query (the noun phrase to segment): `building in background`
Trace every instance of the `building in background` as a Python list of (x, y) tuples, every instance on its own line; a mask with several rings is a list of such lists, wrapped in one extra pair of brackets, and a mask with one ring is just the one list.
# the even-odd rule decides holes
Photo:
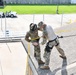
[(3, 0), (0, 0), (0, 6), (4, 6)]
[(76, 4), (76, 0), (5, 0), (3, 1), (7, 3), (5, 4)]

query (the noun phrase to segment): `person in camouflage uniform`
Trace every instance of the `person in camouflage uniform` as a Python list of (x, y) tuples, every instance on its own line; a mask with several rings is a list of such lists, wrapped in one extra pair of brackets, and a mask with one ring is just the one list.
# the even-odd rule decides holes
[[(44, 63), (41, 59), (41, 54), (39, 42), (40, 37), (38, 35), (38, 29), (36, 24), (32, 23), (30, 25), (30, 29), (26, 34), (25, 39), (27, 42), (31, 42), (33, 44), (34, 48), (34, 56), (38, 62), (39, 66), (40, 64), (44, 64)], [(29, 39), (30, 36), (31, 39)]]
[[(43, 37), (43, 41), (41, 42), (43, 46), (46, 43), (45, 51), (44, 51), (44, 59), (45, 59), (45, 63), (44, 66), (39, 67), (42, 69), (49, 69), (50, 55), (51, 54), (51, 51), (53, 48), (55, 46), (59, 53), (60, 53), (60, 56), (61, 58), (66, 59), (65, 53), (64, 53), (63, 49), (60, 47), (60, 44), (57, 35), (54, 32), (51, 26), (44, 24), (42, 21), (38, 23), (38, 28), (43, 32), (43, 36), (42, 37)], [(49, 40), (47, 41), (47, 40)], [(46, 43), (47, 42), (47, 43)]]

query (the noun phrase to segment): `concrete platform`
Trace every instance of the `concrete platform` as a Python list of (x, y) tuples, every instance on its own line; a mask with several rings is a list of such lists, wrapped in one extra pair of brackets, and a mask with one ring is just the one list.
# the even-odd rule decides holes
[[(50, 65), (50, 70), (41, 70), (38, 65), (37, 62), (33, 56), (33, 48), (32, 44), (28, 45), (29, 44), (24, 41), (23, 41), (25, 44), (26, 49), (28, 50), (28, 48), (31, 49), (31, 58), (32, 58), (38, 73), (40, 74), (38, 75), (76, 75), (76, 45), (75, 47), (76, 43), (76, 36), (72, 37), (71, 37), (60, 39), (59, 38), (61, 45), (61, 46), (64, 50), (67, 57), (67, 60), (64, 60), (59, 57), (59, 55), (58, 51), (54, 48), (53, 48), (50, 58), (51, 59), (50, 62), (49, 67)], [(25, 75), (26, 67), (27, 55), (25, 50), (21, 42), (11, 42), (13, 43), (9, 42), (11, 43), (0, 43), (0, 75)], [(48, 14), (50, 15), (45, 15), (46, 19), (45, 17), (44, 22), (48, 24), (48, 25), (51, 24), (51, 25), (55, 30), (56, 34), (60, 36), (62, 35), (63, 36), (73, 35), (76, 34), (76, 23), (72, 23), (75, 22), (76, 16), (75, 18), (76, 14), (72, 15), (73, 14), (67, 15), (69, 14), (64, 14), (63, 23), (61, 26), (61, 16), (63, 15), (52, 15)], [(43, 20), (43, 15), (37, 15), (35, 16), (35, 20), (33, 20), (33, 15), (19, 15), (18, 18), (7, 18), (6, 21), (7, 19), (6, 25), (6, 29), (10, 31), (10, 36), (19, 36), (23, 35), (22, 36), (26, 34), (26, 33), (29, 29), (29, 24), (32, 22), (37, 23), (42, 20)], [(2, 19), (2, 29), (3, 27), (2, 31), (0, 28), (0, 38), (5, 37), (5, 19)], [(44, 60), (43, 56), (45, 45), (41, 46), (41, 52), (42, 50), (41, 54), (42, 56), (41, 55), (43, 62)], [(34, 75), (36, 75), (36, 71), (33, 67), (33, 71)], [(29, 59), (30, 63), (32, 62)], [(57, 28), (60, 27), (62, 28)], [(1, 29), (1, 25), (0, 27)], [(32, 66), (34, 65), (30, 66), (32, 67)], [(69, 26), (66, 26), (67, 25)], [(58, 29), (55, 29), (56, 28)]]
[[(33, 75), (76, 75), (76, 46), (75, 48), (76, 42), (76, 36), (71, 36), (69, 37), (60, 38), (59, 40), (61, 44), (62, 49), (63, 48), (67, 58), (66, 60), (64, 59), (63, 61), (63, 59), (59, 57), (59, 54), (57, 50), (55, 49), (57, 48), (53, 48), (50, 58), (50, 62), (49, 67), (50, 65), (50, 70), (42, 70), (40, 69), (38, 64), (37, 63), (37, 62), (33, 56), (33, 48), (32, 44), (28, 45), (31, 47), (29, 49), (27, 45), (29, 44), (25, 41), (22, 42), (24, 43), (27, 50), (31, 49), (29, 50), (32, 50), (30, 52), (31, 54), (30, 55), (32, 59), (34, 64), (35, 64), (36, 69), (33, 69), (34, 66), (33, 65), (32, 66), (30, 62), (31, 67), (33, 71)], [(63, 36), (72, 35), (76, 34), (76, 28), (75, 30), (76, 26), (76, 23), (72, 23), (74, 24), (70, 24), (69, 26), (65, 26), (57, 29), (54, 31), (58, 34), (56, 35)], [(42, 46), (41, 44), (41, 50), (42, 60), (44, 61), (43, 55), (45, 46), (46, 45)], [(63, 31), (64, 29), (66, 32)], [(38, 74), (35, 73), (39, 72), (38, 73)], [(62, 29), (62, 32), (61, 31)]]
[(27, 55), (21, 43), (19, 42), (16, 42), (12, 43), (0, 43), (0, 75), (25, 75), (26, 71), (26, 65), (27, 59)]

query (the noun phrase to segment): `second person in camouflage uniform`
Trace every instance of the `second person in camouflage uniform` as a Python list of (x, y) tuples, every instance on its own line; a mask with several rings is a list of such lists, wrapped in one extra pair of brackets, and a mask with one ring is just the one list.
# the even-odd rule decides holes
[[(25, 37), (25, 40), (32, 43), (34, 47), (34, 56), (38, 62), (39, 66), (41, 64), (45, 64), (44, 63), (41, 59), (41, 54), (39, 42), (40, 37), (38, 35), (38, 29), (36, 24), (32, 23), (30, 25), (30, 29), (27, 33)], [(31, 39), (29, 39), (30, 36)]]

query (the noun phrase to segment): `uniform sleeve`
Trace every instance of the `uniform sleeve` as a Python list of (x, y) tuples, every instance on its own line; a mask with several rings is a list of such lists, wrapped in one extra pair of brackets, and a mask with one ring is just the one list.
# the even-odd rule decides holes
[(43, 38), (47, 39), (47, 33), (44, 29), (43, 34)]
[(30, 35), (28, 31), (25, 36), (25, 40), (28, 42), (32, 41), (29, 39)]
[(42, 42), (41, 42), (43, 46), (47, 41), (47, 32), (45, 31), (43, 31), (43, 37), (42, 35), (43, 39)]

